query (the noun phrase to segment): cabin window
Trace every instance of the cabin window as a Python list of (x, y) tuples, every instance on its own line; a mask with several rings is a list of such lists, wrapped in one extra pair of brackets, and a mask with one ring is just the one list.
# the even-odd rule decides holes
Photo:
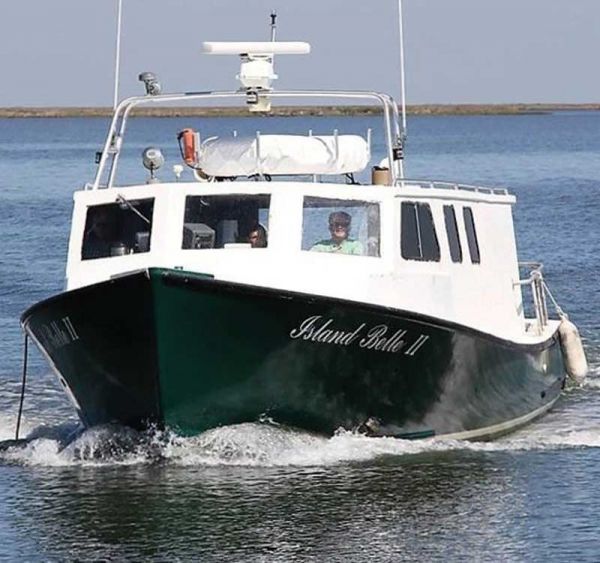
[(455, 212), (454, 206), (450, 205), (446, 205), (443, 207), (446, 231), (448, 240), (451, 258), (452, 262), (462, 262), (462, 251)]
[(268, 244), (268, 224), (270, 200), (270, 195), (228, 194), (224, 195), (190, 196), (186, 197), (182, 244), (182, 249), (260, 248), (266, 248)]
[(83, 260), (120, 256), (150, 251), (150, 243), (154, 202), (154, 198), (133, 200), (120, 197), (120, 202), (92, 206), (88, 208), (81, 255)]
[(412, 202), (403, 202), (401, 206), (401, 253), (403, 258), (411, 260), (430, 261), (440, 261), (440, 251), (432, 214), (429, 204)]
[(303, 218), (302, 250), (310, 251), (380, 257), (380, 211), (378, 203), (355, 200), (331, 199), (316, 197), (304, 197)]
[(463, 207), (463, 213), (465, 228), (470, 256), (472, 263), (480, 264), (480, 255), (478, 242), (472, 209), (468, 207)]

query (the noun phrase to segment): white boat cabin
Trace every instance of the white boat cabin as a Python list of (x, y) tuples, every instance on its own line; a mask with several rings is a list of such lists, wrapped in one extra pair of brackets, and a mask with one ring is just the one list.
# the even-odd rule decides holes
[[(294, 182), (210, 182), (162, 183), (76, 192), (67, 270), (67, 289), (74, 289), (147, 267), (162, 267), (210, 274), (216, 279), (351, 300), (407, 310), (459, 323), (506, 338), (526, 337), (517, 255), (512, 218), (513, 195), (407, 182), (400, 187)], [(344, 245), (333, 241), (334, 220), (339, 218), (349, 232)]]

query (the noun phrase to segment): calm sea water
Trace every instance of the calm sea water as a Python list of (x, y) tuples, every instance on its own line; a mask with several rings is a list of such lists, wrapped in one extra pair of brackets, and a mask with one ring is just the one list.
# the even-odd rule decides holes
[[(187, 440), (170, 435), (137, 436), (108, 429), (92, 429), (62, 448), (78, 424), (71, 407), (37, 350), (30, 353), (30, 381), (25, 404), (24, 430), (33, 439), (27, 447), (0, 453), (0, 558), (43, 561), (93, 559), (240, 561), (379, 561), (424, 560), (533, 561), (600, 561), (600, 533), (597, 526), (600, 500), (600, 266), (600, 112), (573, 112), (554, 115), (414, 118), (409, 121), (407, 177), (457, 180), (510, 188), (518, 197), (515, 218), (521, 259), (543, 260), (548, 284), (582, 332), (592, 371), (584, 387), (569, 389), (551, 413), (526, 429), (493, 443), (410, 442), (342, 434), (329, 439), (255, 423), (224, 428)], [(101, 146), (108, 122), (102, 119), (0, 120), (0, 439), (13, 437), (20, 387), (22, 340), (18, 318), (28, 305), (62, 290), (73, 191), (94, 175), (93, 153)], [(186, 126), (200, 127), (205, 136), (230, 131), (250, 132), (258, 128), (255, 120), (134, 120), (131, 149), (124, 157), (123, 181), (142, 180), (141, 148), (154, 143), (162, 147), (168, 159), (166, 178), (177, 159), (175, 132)], [(347, 118), (340, 121), (272, 118), (260, 130), (327, 133), (334, 129), (365, 132), (376, 120)]]

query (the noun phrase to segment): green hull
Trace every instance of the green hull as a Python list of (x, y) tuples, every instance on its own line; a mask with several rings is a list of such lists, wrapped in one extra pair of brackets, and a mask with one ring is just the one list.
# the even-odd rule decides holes
[(36, 305), (24, 314), (23, 322), (74, 397), (84, 425), (116, 422), (140, 428), (152, 423), (168, 426), (188, 436), (217, 426), (269, 418), (286, 425), (331, 434), (339, 428), (362, 429), (376, 435), (416, 437), (467, 432), (481, 437), (508, 430), (550, 407), (560, 393), (565, 377), (561, 352), (556, 338), (537, 346), (520, 346), (462, 327), (410, 313), (339, 300), (216, 281), (209, 277), (172, 270), (155, 269), (66, 293)]

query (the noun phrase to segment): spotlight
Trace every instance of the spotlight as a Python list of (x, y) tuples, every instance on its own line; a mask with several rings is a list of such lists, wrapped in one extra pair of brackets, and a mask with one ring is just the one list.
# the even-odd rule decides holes
[(160, 149), (153, 147), (149, 147), (143, 150), (142, 157), (144, 167), (150, 171), (151, 176), (148, 182), (151, 183), (158, 181), (155, 175), (155, 171), (159, 169), (164, 163), (164, 157)]

